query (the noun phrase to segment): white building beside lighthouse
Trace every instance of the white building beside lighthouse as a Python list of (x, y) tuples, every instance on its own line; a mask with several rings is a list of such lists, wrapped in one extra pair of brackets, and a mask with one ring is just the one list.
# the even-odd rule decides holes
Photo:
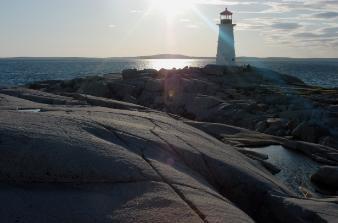
[(235, 65), (235, 61), (236, 57), (235, 52), (234, 29), (235, 25), (232, 21), (232, 17), (233, 13), (225, 9), (225, 11), (220, 14), (219, 34), (218, 43), (217, 57), (216, 61), (217, 65)]

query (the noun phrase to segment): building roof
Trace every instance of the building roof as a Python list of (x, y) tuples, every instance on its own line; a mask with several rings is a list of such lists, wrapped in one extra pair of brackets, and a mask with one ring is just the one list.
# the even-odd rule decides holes
[(221, 15), (233, 15), (233, 13), (226, 8), (225, 11), (222, 12)]

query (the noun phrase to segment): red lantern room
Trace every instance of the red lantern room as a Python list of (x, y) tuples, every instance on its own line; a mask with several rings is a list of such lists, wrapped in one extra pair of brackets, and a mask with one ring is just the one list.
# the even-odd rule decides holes
[(232, 17), (233, 13), (226, 8), (225, 11), (223, 11), (220, 15), (221, 24), (232, 24)]

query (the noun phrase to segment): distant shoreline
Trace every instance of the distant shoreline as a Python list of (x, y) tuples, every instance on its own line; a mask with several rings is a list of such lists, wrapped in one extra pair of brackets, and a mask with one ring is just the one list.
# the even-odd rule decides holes
[[(0, 60), (86, 60), (91, 59), (95, 60), (114, 59), (216, 59), (216, 57), (206, 57), (200, 56), (196, 57), (177, 54), (160, 54), (158, 55), (141, 56), (131, 57), (102, 57), (104, 58), (96, 57), (28, 57), (30, 56), (24, 57), (0, 57)], [(304, 58), (282, 57), (250, 57), (242, 56), (237, 58), (238, 61), (243, 60), (272, 60), (270, 61), (279, 60), (284, 60), (303, 61), (320, 60), (333, 61), (337, 61), (338, 63), (338, 58)]]

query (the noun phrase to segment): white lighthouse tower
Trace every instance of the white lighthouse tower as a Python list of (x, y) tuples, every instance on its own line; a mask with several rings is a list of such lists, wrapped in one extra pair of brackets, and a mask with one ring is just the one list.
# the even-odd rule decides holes
[(235, 25), (232, 21), (232, 17), (233, 13), (231, 12), (226, 8), (225, 11), (220, 14), (219, 34), (218, 43), (217, 57), (216, 61), (217, 65), (235, 65), (235, 61), (236, 57), (235, 52), (234, 29)]

